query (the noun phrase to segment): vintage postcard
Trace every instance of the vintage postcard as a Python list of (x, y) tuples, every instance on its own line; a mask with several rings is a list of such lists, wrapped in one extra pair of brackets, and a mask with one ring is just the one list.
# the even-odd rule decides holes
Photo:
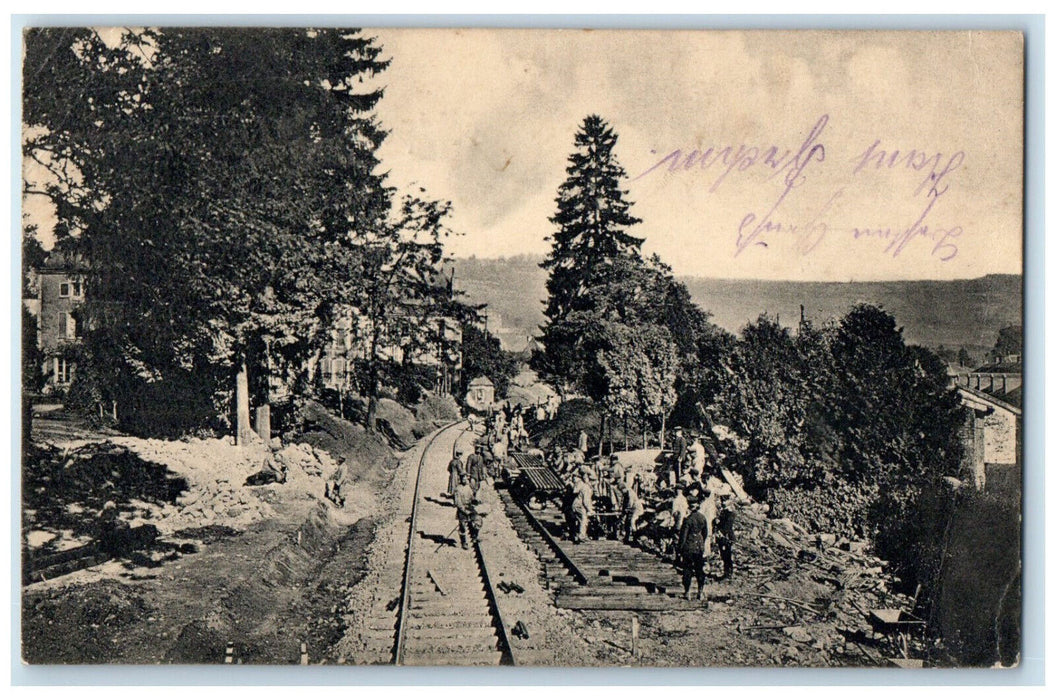
[(1024, 35), (1009, 31), (708, 31), (302, 28), (28, 28), (23, 36), (21, 658), (28, 664), (276, 664), (597, 667), (1014, 667), (1020, 663), (1023, 340)]

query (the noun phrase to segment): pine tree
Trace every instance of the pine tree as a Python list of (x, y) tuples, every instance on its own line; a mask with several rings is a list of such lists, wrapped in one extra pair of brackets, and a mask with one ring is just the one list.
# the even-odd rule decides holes
[(553, 248), (542, 266), (551, 272), (547, 287), (550, 296), (546, 314), (551, 322), (564, 319), (570, 312), (577, 309), (577, 302), (588, 288), (599, 265), (622, 256), (639, 257), (642, 240), (627, 233), (627, 229), (641, 221), (628, 213), (632, 202), (625, 200), (626, 191), (620, 189), (620, 182), (627, 174), (612, 152), (618, 138), (605, 121), (595, 115), (586, 117), (575, 137), (575, 150), (568, 158), (567, 179), (558, 189), (557, 213), (549, 220), (559, 228), (552, 238)]
[(599, 320), (589, 318), (597, 310), (591, 291), (607, 282), (608, 273), (622, 259), (640, 261), (642, 239), (628, 233), (629, 228), (641, 221), (629, 213), (631, 205), (620, 185), (626, 173), (613, 154), (617, 137), (609, 125), (597, 115), (587, 116), (575, 137), (575, 149), (568, 159), (567, 178), (558, 190), (557, 211), (550, 221), (558, 227), (552, 238), (552, 250), (542, 265), (550, 274), (547, 284), (548, 304), (545, 313), (547, 321), (543, 329), (544, 354), (537, 360), (538, 368), (559, 385), (584, 383), (586, 370), (582, 363), (584, 342), (591, 336), (589, 327)]

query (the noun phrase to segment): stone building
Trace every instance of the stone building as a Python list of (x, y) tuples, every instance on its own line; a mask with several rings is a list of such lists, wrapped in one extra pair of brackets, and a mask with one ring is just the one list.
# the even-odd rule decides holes
[(37, 297), (24, 299), (23, 304), (35, 318), (37, 326), (37, 341), (43, 355), (43, 369), (46, 381), (45, 391), (50, 392), (67, 387), (71, 382), (75, 368), (69, 356), (69, 350), (80, 342), (81, 331), (77, 311), (84, 301), (84, 281), (86, 266), (80, 259), (54, 251), (34, 274), (34, 286)]
[(989, 393), (970, 387), (958, 387), (963, 404), (970, 409), (966, 422), (962, 429), (962, 439), (965, 446), (965, 470), (970, 473), (978, 490), (1018, 490), (1021, 484), (1022, 426), (1022, 409)]
[(474, 379), (468, 384), (465, 400), (467, 405), (475, 410), (483, 411), (494, 405), (495, 397), (495, 388), (493, 383), (486, 377), (482, 376)]

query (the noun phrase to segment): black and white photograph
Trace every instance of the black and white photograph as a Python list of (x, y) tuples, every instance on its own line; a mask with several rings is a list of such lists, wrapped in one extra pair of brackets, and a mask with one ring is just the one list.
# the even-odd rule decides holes
[(29, 26), (21, 38), (21, 325), (20, 654), (23, 664), (730, 668), (1014, 669), (1023, 663), (1024, 34), (1009, 30), (775, 30), (173, 26)]

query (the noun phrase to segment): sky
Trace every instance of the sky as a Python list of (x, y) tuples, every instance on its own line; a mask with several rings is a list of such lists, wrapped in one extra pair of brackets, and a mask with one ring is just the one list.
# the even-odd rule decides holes
[(646, 253), (658, 253), (679, 275), (826, 281), (965, 278), (1022, 271), (1023, 43), (1018, 33), (952, 32), (689, 32), (372, 29), (392, 63), (381, 79), (387, 88), (377, 113), (391, 133), (379, 153), (394, 185), (424, 187), (431, 196), (453, 202), (452, 227), (463, 234), (448, 243), (452, 255), (490, 257), (547, 253), (555, 198), (578, 127), (589, 113), (601, 115), (617, 133), (616, 156), (628, 174), (625, 185)]
[[(971, 32), (436, 30), (372, 29), (392, 65), (377, 79), (386, 89), (377, 114), (390, 134), (378, 153), (391, 183), (401, 189), (424, 188), (431, 197), (453, 202), (452, 229), (461, 233), (446, 243), (451, 256), (546, 255), (556, 197), (577, 130), (587, 115), (600, 114), (618, 135), (615, 155), (627, 173), (625, 185), (645, 254), (657, 253), (680, 276), (837, 281), (901, 279), (953, 279), (1022, 271), (1023, 45), (1019, 33)], [(25, 207), (47, 237), (52, 217), (32, 198)]]

